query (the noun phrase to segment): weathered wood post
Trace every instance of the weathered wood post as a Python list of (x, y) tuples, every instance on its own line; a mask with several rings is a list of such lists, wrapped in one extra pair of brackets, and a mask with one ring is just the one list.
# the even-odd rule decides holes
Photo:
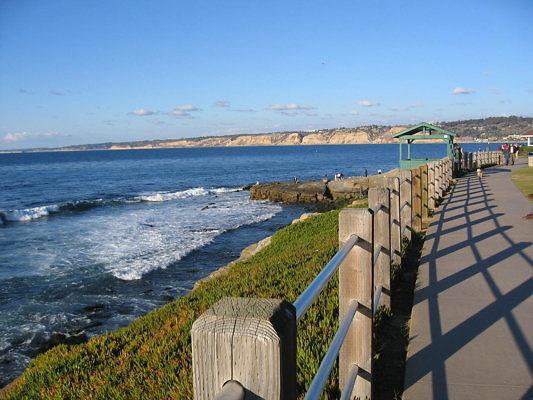
[(339, 214), (339, 247), (343, 246), (350, 237), (355, 234), (361, 239), (344, 260), (339, 270), (339, 316), (344, 316), (352, 301), (356, 301), (360, 304), (352, 324), (339, 353), (339, 380), (341, 389), (345, 385), (348, 373), (353, 365), (357, 365), (359, 369), (357, 381), (351, 398), (358, 397), (362, 399), (371, 398), (372, 382), (372, 283), (373, 276), (372, 269), (372, 216), (367, 209), (354, 209), (346, 208)]
[(451, 184), (453, 177), (453, 168), (454, 162), (452, 157), (445, 159), (445, 185), (444, 187), (446, 192), (448, 190)]
[(435, 176), (436, 162), (432, 162), (428, 164), (428, 208), (429, 210), (433, 210), (435, 209), (436, 199)]
[(374, 246), (373, 251), (376, 255), (373, 255), (374, 281), (373, 291), (375, 292), (381, 285), (382, 291), (380, 305), (390, 307), (390, 267), (391, 263), (390, 240), (390, 193), (388, 188), (371, 188), (368, 192), (368, 197), (369, 209), (375, 209), (380, 208), (373, 214), (373, 240)]
[(429, 198), (429, 191), (428, 186), (429, 182), (428, 178), (428, 166), (429, 165), (425, 164), (420, 166), (421, 174), (421, 186), (422, 200), (421, 198), (422, 204), (421, 213), (422, 219), (427, 219), (429, 214), (428, 202)]
[(401, 184), (400, 187), (400, 219), (401, 231), (404, 236), (406, 236), (409, 241), (411, 241), (412, 233), (412, 188), (412, 170), (402, 170), (400, 173)]
[(231, 380), (239, 382), (245, 389), (246, 398), (292, 400), (296, 398), (296, 320), (294, 306), (286, 301), (270, 299), (223, 298), (204, 313), (194, 322), (191, 332), (192, 342), (193, 384), (195, 400), (206, 400), (214, 398), (226, 382)]
[(439, 160), (440, 161), (436, 161), (435, 168), (435, 201), (438, 202), (438, 201), (441, 197), (442, 189), (442, 162)]
[(388, 185), (390, 192), (390, 238), (391, 260), (391, 264), (401, 264), (401, 242), (400, 205), (400, 177), (394, 177), (388, 179)]
[(422, 225), (422, 187), (421, 168), (412, 168), (412, 209), (413, 215), (412, 228), (418, 231), (421, 231)]

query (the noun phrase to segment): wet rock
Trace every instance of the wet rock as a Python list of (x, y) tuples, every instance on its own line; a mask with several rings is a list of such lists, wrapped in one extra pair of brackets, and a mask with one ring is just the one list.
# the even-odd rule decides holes
[(304, 181), (299, 183), (289, 182), (276, 182), (265, 184), (261, 184), (255, 185), (250, 188), (251, 198), (258, 200), (268, 200), (278, 202), (283, 202), (288, 204), (305, 203), (314, 203), (331, 200), (327, 190), (326, 182), (322, 181)]
[(95, 312), (102, 311), (105, 307), (105, 305), (103, 304), (95, 304), (97, 305), (87, 306), (82, 309), (85, 312)]
[(79, 344), (87, 342), (88, 338), (84, 332), (74, 335), (70, 335), (59, 333), (52, 333), (48, 339), (39, 344), (38, 353), (44, 352), (56, 346), (61, 344), (72, 345)]

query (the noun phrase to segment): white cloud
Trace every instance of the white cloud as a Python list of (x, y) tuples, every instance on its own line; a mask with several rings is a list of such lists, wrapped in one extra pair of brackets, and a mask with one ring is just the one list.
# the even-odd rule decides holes
[(289, 104), (285, 105), (279, 104), (269, 105), (268, 109), (281, 112), (284, 111), (290, 111), (307, 110), (311, 110), (316, 108), (317, 107), (307, 105)]
[(155, 114), (155, 112), (148, 110), (142, 109), (138, 109), (140, 110), (135, 110), (128, 113), (130, 115), (143, 116), (147, 116)]
[(418, 103), (416, 104), (412, 104), (404, 106), (390, 108), (391, 111), (408, 111), (414, 108), (420, 107), (423, 105)]
[(357, 111), (352, 111), (348, 113), (351, 115), (359, 115), (361, 114)]
[(183, 111), (187, 112), (194, 111), (199, 111), (200, 109), (194, 106), (190, 105), (184, 105), (182, 106), (178, 106), (174, 108), (174, 111)]
[(380, 102), (376, 102), (365, 100), (362, 100), (357, 102), (357, 104), (360, 106), (367, 107), (378, 106), (382, 104)]
[(474, 89), (456, 88), (455, 88), (452, 93), (454, 95), (463, 94), (467, 94), (474, 93), (475, 91)]
[(44, 137), (47, 138), (55, 137), (59, 136), (64, 137), (68, 137), (71, 135), (64, 134), (57, 132), (48, 132), (40, 134), (33, 133), (29, 132), (16, 132), (14, 133), (8, 133), (3, 137), (4, 141), (9, 142), (15, 142), (24, 140), (30, 138)]
[(275, 104), (270, 106), (266, 109), (272, 110), (284, 115), (291, 116), (299, 115), (312, 116), (316, 116), (318, 115), (314, 112), (307, 111), (310, 110), (316, 109), (316, 107), (308, 105), (290, 104), (282, 105), (284, 104)]
[(230, 102), (225, 100), (218, 100), (220, 101), (216, 101), (213, 105), (215, 107), (230, 107)]
[(242, 112), (248, 113), (251, 112), (255, 112), (255, 110), (250, 108), (246, 108), (242, 109), (231, 109), (227, 111)]
[(200, 111), (200, 109), (194, 106), (190, 105), (185, 105), (181, 106), (177, 106), (171, 111), (166, 114), (168, 115), (183, 119), (190, 119), (194, 117), (189, 113), (191, 112)]
[(4, 141), (13, 142), (14, 142), (26, 139), (26, 138), (35, 136), (35, 134), (28, 132), (17, 132), (15, 133), (7, 133), (4, 137)]

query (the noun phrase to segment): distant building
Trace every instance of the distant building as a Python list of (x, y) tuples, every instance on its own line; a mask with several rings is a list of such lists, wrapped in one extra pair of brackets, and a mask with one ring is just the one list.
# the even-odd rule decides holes
[(525, 132), (518, 136), (523, 139), (527, 139), (527, 144), (528, 146), (532, 146), (533, 144), (533, 128), (530, 128)]

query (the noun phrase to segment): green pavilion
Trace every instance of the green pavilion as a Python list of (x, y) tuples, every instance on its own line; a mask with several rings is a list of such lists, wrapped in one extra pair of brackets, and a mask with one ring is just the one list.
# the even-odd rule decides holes
[[(411, 158), (411, 144), (416, 141), (421, 140), (442, 140), (446, 145), (446, 154), (441, 157), (448, 156), (453, 156), (453, 141), (457, 134), (454, 133), (427, 123), (422, 123), (415, 126), (408, 128), (397, 133), (392, 136), (394, 138), (399, 139), (400, 143), (399, 166), (400, 169), (405, 170), (418, 167), (423, 164), (440, 159), (441, 158)], [(407, 145), (407, 155), (403, 150), (405, 142)]]

